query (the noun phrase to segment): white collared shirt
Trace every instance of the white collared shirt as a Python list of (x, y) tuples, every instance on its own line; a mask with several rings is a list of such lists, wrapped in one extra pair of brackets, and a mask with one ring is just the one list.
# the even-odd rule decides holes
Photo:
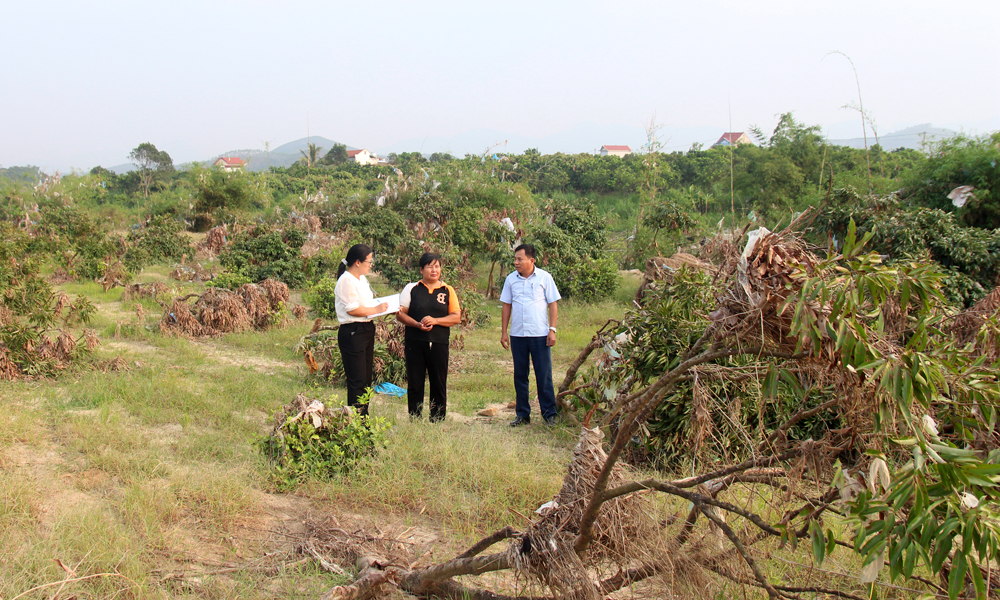
[(374, 295), (365, 276), (356, 277), (348, 271), (345, 271), (338, 280), (334, 290), (335, 296), (335, 303), (338, 322), (342, 324), (370, 321), (370, 317), (359, 317), (348, 314), (348, 312), (363, 306), (368, 307), (375, 306)]
[(511, 315), (509, 335), (513, 337), (538, 337), (547, 336), (549, 330), (548, 305), (562, 299), (552, 277), (548, 272), (536, 266), (532, 274), (528, 278), (522, 277), (516, 270), (509, 274), (504, 283), (500, 298), (501, 302), (511, 305)]

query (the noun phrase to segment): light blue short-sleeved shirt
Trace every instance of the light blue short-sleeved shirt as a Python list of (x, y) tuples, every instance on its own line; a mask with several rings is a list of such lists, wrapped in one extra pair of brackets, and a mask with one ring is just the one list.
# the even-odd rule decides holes
[(511, 317), (508, 334), (513, 337), (540, 337), (548, 335), (548, 305), (562, 299), (552, 277), (548, 272), (536, 266), (533, 273), (528, 278), (522, 277), (516, 270), (509, 274), (504, 283), (500, 298), (501, 302), (511, 305)]

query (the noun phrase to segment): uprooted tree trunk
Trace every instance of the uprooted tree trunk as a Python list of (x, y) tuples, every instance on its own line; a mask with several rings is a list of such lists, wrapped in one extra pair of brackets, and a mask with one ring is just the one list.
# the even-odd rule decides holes
[[(835, 266), (825, 276), (816, 260), (792, 234), (794, 223), (777, 235), (764, 230), (724, 267), (726, 281), (702, 336), (654, 381), (630, 393), (619, 393), (608, 405), (596, 427), (590, 427), (600, 401), (589, 407), (560, 492), (522, 532), (504, 527), (452, 560), (424, 568), (382, 566), (371, 560), (351, 585), (336, 587), (323, 600), (377, 599), (395, 588), (417, 596), (500, 600), (534, 598), (596, 600), (650, 579), (668, 587), (683, 577), (695, 585), (710, 574), (740, 585), (757, 587), (770, 598), (792, 598), (807, 593), (862, 600), (882, 563), (868, 559), (861, 579), (830, 576), (785, 586), (772, 581), (764, 564), (778, 550), (794, 551), (797, 540), (809, 537), (818, 560), (838, 546), (854, 548), (823, 525), (824, 516), (849, 517), (845, 502), (867, 489), (882, 499), (889, 491), (888, 476), (866, 481), (858, 474), (868, 464), (837, 470), (832, 464), (843, 452), (864, 450), (875, 438), (870, 415), (893, 391), (862, 367), (876, 352), (882, 361), (902, 360), (903, 347), (880, 333), (894, 328), (887, 326), (864, 331), (865, 354), (845, 354), (835, 317), (859, 327), (864, 323), (830, 295), (803, 292), (804, 286), (838, 285), (849, 290), (854, 276)], [(624, 453), (662, 402), (682, 384), (698, 377), (699, 367), (734, 357), (761, 361), (810, 373), (835, 391), (832, 399), (800, 410), (760, 436), (748, 458), (734, 464), (716, 463), (710, 471), (674, 480), (641, 477), (621, 461)], [(542, 592), (540, 596), (512, 596), (461, 584), (456, 577), (508, 570), (525, 590)], [(831, 429), (819, 440), (789, 441), (791, 427), (829, 409), (856, 421), (840, 429)], [(559, 389), (561, 398), (574, 394), (574, 375), (590, 354), (607, 343), (607, 323), (575, 360)], [(688, 509), (673, 519), (653, 519), (652, 497), (658, 493), (683, 501)], [(945, 554), (943, 584), (907, 572), (909, 581), (924, 588), (910, 592), (948, 594), (948, 574), (956, 554)], [(862, 293), (846, 292), (836, 298), (858, 298), (856, 313), (862, 314)], [(606, 449), (603, 440), (606, 428), (615, 433)], [(903, 505), (896, 519), (908, 519), (909, 509)], [(501, 542), (506, 546), (490, 554), (483, 553)], [(959, 393), (957, 377), (951, 392)]]

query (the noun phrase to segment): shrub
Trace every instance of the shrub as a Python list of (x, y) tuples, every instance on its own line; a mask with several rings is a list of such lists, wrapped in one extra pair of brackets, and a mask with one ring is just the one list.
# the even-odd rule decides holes
[(337, 283), (336, 279), (332, 277), (327, 277), (322, 279), (313, 285), (304, 296), (305, 301), (308, 302), (312, 309), (319, 317), (331, 319), (336, 318), (336, 311), (334, 290)]
[(950, 302), (969, 307), (1000, 282), (1000, 228), (992, 231), (963, 225), (955, 214), (938, 209), (902, 207), (895, 195), (862, 197), (852, 188), (837, 189), (830, 204), (817, 218), (817, 227), (839, 241), (844, 239), (850, 222), (853, 218), (859, 234), (872, 232), (870, 246), (894, 263), (922, 260), (929, 256), (948, 271), (949, 277), (945, 291)]
[(64, 294), (57, 294), (39, 273), (39, 267), (33, 254), (27, 251), (29, 243), (28, 235), (12, 228), (9, 224), (0, 222), (0, 380), (51, 375), (97, 345), (97, 338), (88, 333), (75, 340), (67, 329), (73, 325), (88, 323), (95, 309), (86, 296), (78, 296), (74, 301)]
[(420, 242), (408, 228), (403, 217), (389, 209), (379, 207), (370, 202), (365, 204), (345, 208), (337, 219), (336, 228), (349, 228), (352, 233), (350, 244), (363, 243), (372, 246), (376, 256), (376, 261), (373, 267), (392, 286), (400, 288), (412, 280), (416, 267), (416, 262), (423, 250)]
[(248, 277), (238, 272), (223, 272), (206, 283), (206, 287), (222, 288), (232, 290), (239, 289), (242, 285), (253, 282)]
[(305, 277), (300, 250), (305, 241), (305, 234), (298, 229), (292, 228), (282, 231), (272, 230), (262, 225), (253, 229), (237, 234), (220, 255), (220, 264), (229, 272), (243, 277), (252, 282), (259, 282), (269, 278), (277, 279), (293, 288), (301, 287), (305, 282)]
[(539, 253), (538, 264), (553, 275), (563, 297), (568, 298), (576, 297), (585, 301), (594, 301), (614, 294), (620, 280), (615, 262), (606, 255), (606, 226), (604, 220), (599, 217), (593, 204), (585, 200), (575, 205), (563, 200), (553, 200), (545, 209), (552, 224), (546, 223), (535, 226), (528, 236), (527, 241), (536, 245)]
[[(299, 395), (294, 401), (277, 412), (273, 432), (260, 442), (261, 450), (275, 463), (274, 474), (278, 488), (286, 491), (312, 478), (327, 479), (348, 473), (361, 461), (386, 445), (385, 432), (391, 427), (384, 418), (367, 415), (360, 416), (331, 395), (325, 403)], [(358, 401), (366, 404), (371, 398), (373, 392), (370, 387)]]
[(610, 296), (616, 291), (621, 281), (616, 262), (610, 258), (596, 259), (585, 257), (570, 263), (558, 263), (551, 266), (550, 271), (562, 296), (569, 298), (574, 298), (587, 302), (597, 301)]
[(123, 261), (127, 264), (131, 262), (138, 263), (144, 266), (150, 264), (180, 261), (183, 255), (193, 256), (193, 250), (187, 237), (181, 233), (182, 227), (180, 221), (165, 215), (159, 215), (151, 218), (149, 222), (143, 225), (134, 227), (128, 234), (127, 239), (131, 246), (127, 252)]
[(262, 206), (271, 198), (265, 182), (261, 176), (240, 170), (230, 171), (213, 168), (198, 174), (196, 183), (197, 193), (195, 209), (198, 213), (211, 213), (221, 210), (235, 211), (244, 210), (253, 206)]
[[(903, 176), (907, 198), (918, 205), (956, 213), (963, 223), (977, 227), (991, 229), (1000, 227), (1000, 140), (1000, 131), (986, 136), (974, 137), (956, 136), (938, 143), (930, 156)], [(948, 197), (949, 193), (958, 186), (972, 186), (974, 190), (963, 207), (957, 208)]]

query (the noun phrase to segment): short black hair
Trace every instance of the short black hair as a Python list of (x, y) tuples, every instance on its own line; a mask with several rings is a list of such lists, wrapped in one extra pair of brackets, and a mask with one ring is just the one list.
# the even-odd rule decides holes
[(418, 262), (420, 270), (421, 269), (430, 264), (436, 261), (443, 266), (443, 262), (441, 257), (438, 253), (428, 252), (422, 255)]
[(536, 250), (534, 246), (530, 244), (521, 244), (515, 248), (514, 252), (515, 254), (519, 251), (524, 250), (526, 258), (536, 259)]

